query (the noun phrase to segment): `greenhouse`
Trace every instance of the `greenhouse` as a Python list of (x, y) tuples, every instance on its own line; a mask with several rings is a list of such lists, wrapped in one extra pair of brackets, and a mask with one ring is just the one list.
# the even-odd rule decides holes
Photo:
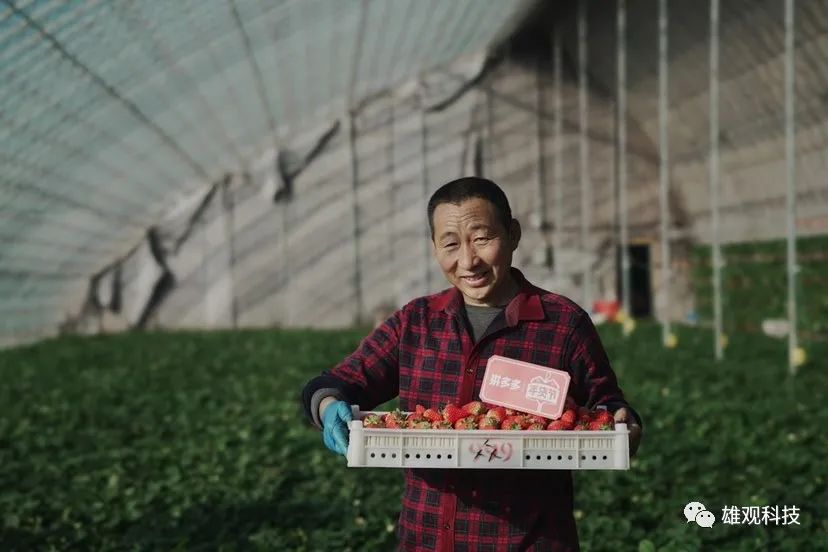
[[(391, 550), (398, 546), (403, 470), (352, 469), (328, 450), (303, 411), (301, 393), (308, 380), (337, 365), (413, 301), (448, 289), (426, 207), (438, 188), (464, 176), (482, 177), (503, 188), (521, 231), (511, 262), (531, 284), (573, 300), (594, 322), (624, 394), (644, 422), (642, 445), (625, 471), (575, 472), (574, 512), (581, 550), (828, 550), (828, 485), (825, 480), (828, 369), (828, 108), (822, 58), (828, 47), (828, 3), (818, 1), (534, 0), (4, 0), (0, 1), (0, 504), (0, 550)], [(681, 510), (697, 500), (717, 518), (712, 528), (688, 522)], [(751, 507), (778, 516), (750, 518)], [(376, 410), (397, 408), (398, 398)]]

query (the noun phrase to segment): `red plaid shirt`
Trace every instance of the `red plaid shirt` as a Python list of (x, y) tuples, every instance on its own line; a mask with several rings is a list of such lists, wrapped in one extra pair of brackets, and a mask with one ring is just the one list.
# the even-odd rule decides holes
[[(587, 313), (565, 297), (534, 287), (515, 269), (511, 269), (522, 288), (475, 345), (465, 322), (462, 294), (455, 288), (412, 301), (364, 339), (359, 348), (338, 366), (311, 381), (305, 389), (305, 402), (318, 389), (335, 388), (349, 401), (367, 411), (399, 395), (402, 410), (413, 410), (416, 403), (437, 408), (449, 402), (463, 404), (478, 398), (488, 357), (495, 354), (569, 371), (571, 378), (569, 393), (582, 406), (606, 405), (610, 412), (627, 405), (597, 333)], [(398, 529), (400, 550), (481, 551), (526, 550), (570, 551), (580, 549), (573, 513), (573, 485), (569, 470), (529, 470), (407, 469), (402, 507)]]

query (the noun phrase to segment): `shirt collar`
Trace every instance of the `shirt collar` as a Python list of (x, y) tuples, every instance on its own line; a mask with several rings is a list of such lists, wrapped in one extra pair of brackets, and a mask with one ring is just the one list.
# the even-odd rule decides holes
[[(511, 274), (520, 287), (517, 294), (505, 308), (505, 313), (507, 325), (514, 326), (521, 320), (543, 320), (545, 315), (540, 296), (544, 291), (530, 283), (518, 269), (511, 267)], [(463, 299), (462, 294), (455, 286), (429, 298), (429, 308), (433, 310), (444, 311), (450, 314), (459, 313), (463, 306)]]

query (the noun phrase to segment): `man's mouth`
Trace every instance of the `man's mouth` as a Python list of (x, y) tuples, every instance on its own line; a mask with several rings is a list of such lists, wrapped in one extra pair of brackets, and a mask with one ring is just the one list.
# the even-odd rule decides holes
[(486, 281), (489, 273), (488, 271), (468, 276), (460, 277), (464, 282), (469, 285), (475, 287), (483, 285)]

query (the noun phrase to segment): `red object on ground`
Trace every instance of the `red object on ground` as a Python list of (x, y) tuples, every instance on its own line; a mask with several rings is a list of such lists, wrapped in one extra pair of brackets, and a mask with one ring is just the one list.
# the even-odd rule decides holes
[(620, 302), (616, 300), (596, 300), (593, 306), (593, 312), (603, 314), (606, 316), (607, 321), (614, 322), (620, 310)]

